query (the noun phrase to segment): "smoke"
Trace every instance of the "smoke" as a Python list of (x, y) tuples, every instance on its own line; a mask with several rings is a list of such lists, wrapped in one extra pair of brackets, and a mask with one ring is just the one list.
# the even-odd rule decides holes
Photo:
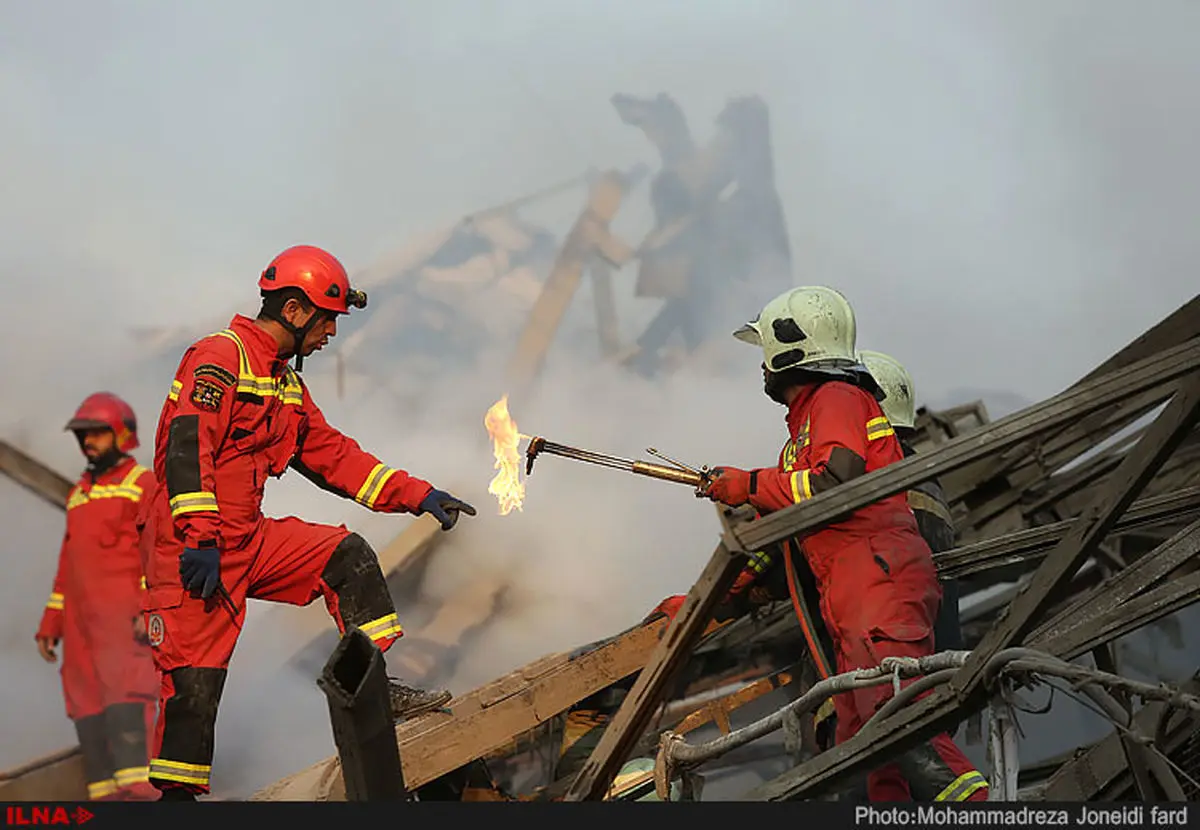
[[(0, 420), (2, 434), (73, 478), (82, 463), (61, 425), (84, 395), (103, 385), (128, 398), (142, 419), (141, 463), (148, 464), (154, 423), (183, 345), (151, 350), (133, 329), (192, 326), (198, 335), (255, 306), (251, 281), (273, 252), (301, 240), (326, 245), (357, 270), (429, 230), (586, 170), (657, 162), (641, 134), (621, 123), (607, 102), (613, 92), (674, 95), (702, 144), (727, 96), (757, 93), (770, 105), (778, 184), (790, 230), (796, 282), (837, 284), (857, 309), (860, 346), (892, 353), (909, 367), (926, 402), (957, 403), (957, 389), (1036, 401), (1068, 385), (1194, 294), (1198, 176), (1189, 151), (1200, 139), (1187, 87), (1200, 62), (1188, 39), (1198, 12), (1186, 2), (1013, 4), (726, 3), (504, 4), (461, 2), (381, 8), (356, 3), (298, 14), (289, 4), (212, 2), (188, 7), (112, 2), (72, 7), (68, 27), (48, 4), (6, 6), (0, 14), (0, 151), (0, 265), (8, 294)], [(383, 458), (462, 496), (478, 507), (435, 551), (418, 604), (400, 611), (410, 633), (388, 658), (396, 670), (442, 602), (503, 588), (501, 611), (464, 649), (444, 679), (457, 694), (540, 655), (608, 635), (633, 623), (661, 598), (689, 588), (717, 540), (716, 513), (681, 487), (547, 456), (537, 461), (523, 512), (501, 517), (485, 488), (493, 473), (482, 414), (506, 389), (495, 380), (515, 341), (515, 318), (471, 371), (446, 357), (475, 324), (459, 320), (420, 356), (378, 345), (356, 351), (340, 402), (327, 355), (314, 357), (305, 373), (331, 421)], [(631, 457), (651, 446), (693, 463), (769, 464), (783, 439), (782, 412), (761, 395), (754, 351), (734, 342), (659, 385), (599, 365), (584, 287), (533, 396), (509, 401), (523, 433)], [(320, 691), (286, 661), (324, 622), (321, 610), (252, 605), (220, 713), (215, 780), (218, 793), (243, 794), (334, 751)], [(4, 612), (0, 764), (14, 764), (72, 741), (49, 667), (38, 660), (30, 637), (53, 574), (62, 516), (0, 481)], [(268, 488), (267, 512), (349, 524), (382, 549), (409, 520), (371, 515), (289, 476)], [(582, 189), (533, 205), (525, 215), (562, 235), (583, 205)], [(630, 267), (616, 277), (623, 339), (632, 340), (656, 308), (632, 297)], [(613, 230), (633, 244), (651, 227), (644, 185), (620, 211)], [(758, 309), (724, 309), (746, 319)]]

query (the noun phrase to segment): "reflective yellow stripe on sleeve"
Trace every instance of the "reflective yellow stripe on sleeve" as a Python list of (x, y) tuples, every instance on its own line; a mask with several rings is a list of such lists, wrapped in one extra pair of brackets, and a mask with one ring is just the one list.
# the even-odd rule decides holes
[(63, 610), (64, 604), (64, 595), (58, 592), (52, 592), (49, 597), (45, 607), (52, 610)]
[(894, 435), (894, 430), (886, 417), (880, 417), (868, 421), (866, 424), (867, 441), (877, 440), (889, 436)]
[(388, 480), (394, 475), (396, 471), (379, 462), (372, 470), (355, 496), (355, 500), (369, 508), (373, 508)]
[(217, 501), (213, 493), (200, 491), (202, 492), (183, 493), (172, 497), (169, 502), (173, 517), (194, 512), (219, 512)]
[(933, 799), (939, 801), (963, 802), (980, 789), (988, 787), (988, 783), (981, 773), (976, 770), (970, 770), (957, 778)]
[(810, 482), (810, 469), (806, 469), (794, 472), (790, 476), (790, 483), (793, 499), (795, 503), (799, 503), (808, 498), (812, 498), (812, 494)]
[(178, 380), (173, 380), (168, 396), (168, 401), (177, 402), (180, 393), (182, 389), (182, 382)]
[(147, 582), (144, 575), (140, 577), (139, 586), (141, 590), (147, 590)]
[(211, 766), (185, 763), (156, 758), (149, 763), (149, 778), (204, 787), (208, 786), (211, 773)]

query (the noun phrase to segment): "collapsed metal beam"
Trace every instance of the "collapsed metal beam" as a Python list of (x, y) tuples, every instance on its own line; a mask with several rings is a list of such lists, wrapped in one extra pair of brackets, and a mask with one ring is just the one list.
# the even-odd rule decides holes
[[(1063, 521), (1011, 533), (934, 554), (939, 574), (947, 578), (956, 578), (1041, 557), (1064, 537), (1077, 519), (1072, 518)], [(1122, 532), (1159, 524), (1165, 520), (1185, 517), (1200, 509), (1200, 486), (1163, 495), (1140, 499), (1131, 506), (1113, 528), (1113, 532)]]
[[(929, 738), (981, 706), (982, 669), (998, 650), (1018, 642), (1030, 631), (1036, 613), (1054, 598), (1098, 545), (1119, 516), (1200, 417), (1200, 377), (1191, 377), (1180, 389), (1114, 475), (1110, 483), (1085, 510), (1072, 529), (1050, 555), (946, 688), (863, 730), (844, 743), (746, 794), (746, 800), (790, 800), (821, 790), (840, 777), (867, 769)], [(945, 445), (950, 449), (964, 438)], [(887, 468), (870, 476), (889, 473)], [(918, 460), (917, 456), (895, 467)], [(841, 487), (854, 487), (856, 481)]]
[(1095, 589), (1072, 603), (1053, 617), (1032, 630), (1030, 637), (1053, 636), (1055, 632), (1078, 626), (1090, 626), (1093, 620), (1129, 601), (1200, 553), (1200, 521), (1195, 521), (1155, 550), (1107, 578)]
[[(953, 487), (947, 487), (947, 496), (953, 501), (960, 497), (969, 498), (970, 493), (986, 492), (988, 487), (999, 478), (1017, 479), (1018, 489), (1041, 475), (1037, 469), (1043, 459), (1049, 461), (1052, 469), (1062, 463), (1062, 457), (1074, 457), (1113, 433), (1120, 423), (1129, 423), (1125, 416), (1131, 411), (1139, 411), (1146, 401), (1130, 400), (1115, 413), (1097, 413), (1068, 424), (1045, 439), (1045, 443), (1057, 445), (1037, 448), (1034, 459), (1029, 458), (1029, 447), (1005, 454), (980, 470), (972, 485), (962, 492), (955, 492)], [(1130, 369), (1132, 364), (1200, 336), (1200, 295), (1197, 295), (1102, 363), (1073, 385), (1072, 389), (1113, 373)]]
[(348, 629), (334, 650), (317, 682), (327, 696), (334, 740), (339, 754), (347, 801), (403, 801), (408, 799), (403, 776), (383, 654), (367, 635), (356, 626)]

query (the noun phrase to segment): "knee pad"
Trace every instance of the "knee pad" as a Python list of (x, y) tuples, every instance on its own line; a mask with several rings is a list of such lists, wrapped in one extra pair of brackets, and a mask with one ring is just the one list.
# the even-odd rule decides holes
[(114, 767), (117, 773), (136, 768), (144, 768), (147, 764), (147, 745), (145, 703), (123, 703), (110, 706), (104, 712), (105, 726)]
[[(80, 744), (85, 776), (88, 784), (99, 784), (110, 781), (114, 772), (113, 764), (109, 749), (106, 728), (105, 717), (103, 713), (75, 720), (74, 725)], [(108, 794), (93, 792), (92, 796)]]
[(226, 669), (183, 667), (170, 672), (174, 693), (165, 703), (161, 715), (163, 719), (163, 737), (159, 755), (162, 759), (210, 767), (212, 758), (216, 716), (227, 673)]
[(344, 624), (360, 626), (396, 612), (376, 554), (368, 542), (356, 533), (350, 533), (335, 549), (323, 571), (321, 579), (337, 597), (339, 613)]

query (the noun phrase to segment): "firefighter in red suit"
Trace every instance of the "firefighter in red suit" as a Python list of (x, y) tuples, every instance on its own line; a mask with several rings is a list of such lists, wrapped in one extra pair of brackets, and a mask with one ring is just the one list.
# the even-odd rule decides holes
[[(261, 274), (262, 307), (256, 319), (235, 315), (228, 328), (199, 340), (184, 353), (159, 419), (154, 462), (159, 484), (150, 517), (152, 540), (147, 546), (146, 631), (163, 678), (150, 779), (167, 800), (190, 800), (209, 791), (217, 708), (249, 598), (303, 606), (322, 596), (341, 633), (356, 625), (384, 652), (403, 634), (378, 559), (366, 540), (343, 527), (264, 517), (260, 505), (267, 477), (279, 477), (290, 468), (322, 488), (381, 513), (430, 513), (449, 531), (462, 513), (475, 516), (475, 508), (407, 472), (387, 466), (328, 423), (297, 372), (305, 356), (321, 348), (336, 332), (338, 316), (366, 306), (366, 295), (351, 288), (345, 269), (332, 254), (312, 246), (297, 246), (280, 253)], [(392, 710), (397, 718), (412, 717), (445, 705), (451, 693), (414, 689), (391, 679)]]
[[(733, 507), (751, 503), (761, 515), (779, 510), (904, 458), (901, 447), (879, 404), (883, 392), (855, 356), (856, 326), (852, 309), (842, 294), (825, 287), (800, 287), (771, 300), (755, 319), (734, 334), (737, 338), (763, 348), (764, 392), (787, 409), (788, 438), (776, 467), (749, 470), (720, 466), (699, 494)], [(806, 536), (799, 545), (818, 583), (822, 617), (832, 638), (839, 672), (878, 665), (885, 656), (921, 657), (933, 653), (933, 626), (942, 595), (930, 549), (922, 538), (905, 494), (901, 493), (858, 510), (847, 519)], [(985, 801), (988, 784), (947, 734), (942, 734), (868, 775), (868, 795), (871, 801)], [(891, 694), (891, 686), (873, 686), (835, 697), (837, 743), (852, 737)]]
[(35, 637), (40, 654), (48, 663), (57, 661), (56, 644), (63, 642), (62, 680), (67, 716), (74, 722), (80, 745), (90, 800), (154, 800), (159, 796), (148, 780), (148, 735), (153, 726), (159, 682), (142, 623), (141, 608), (144, 582), (135, 521), (143, 498), (154, 491), (154, 475), (128, 455), (138, 444), (135, 414), (128, 404), (113, 394), (102, 392), (87, 397), (65, 428), (74, 432), (88, 464), (85, 473), (70, 491), (66, 507), (66, 529), (51, 594)]

